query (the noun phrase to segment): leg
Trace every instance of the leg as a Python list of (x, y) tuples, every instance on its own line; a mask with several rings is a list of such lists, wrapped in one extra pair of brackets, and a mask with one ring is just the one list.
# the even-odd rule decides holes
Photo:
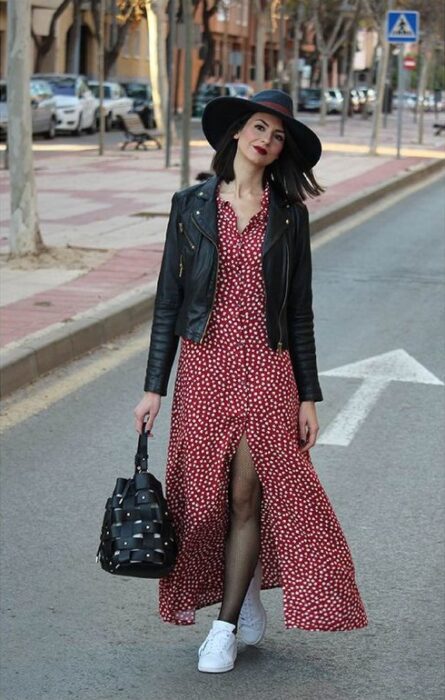
[(261, 485), (255, 470), (245, 434), (243, 435), (233, 460), (229, 492), (230, 518), (230, 529), (225, 548), (225, 559), (224, 590), (222, 604), (218, 619), (237, 625), (239, 615), (245, 595), (255, 570), (260, 548), (260, 521)]

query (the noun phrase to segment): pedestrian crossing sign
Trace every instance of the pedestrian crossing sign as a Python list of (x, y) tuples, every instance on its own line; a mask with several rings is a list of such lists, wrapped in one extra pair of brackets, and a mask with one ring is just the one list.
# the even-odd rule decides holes
[(390, 43), (414, 43), (419, 41), (419, 13), (415, 11), (388, 11), (386, 17), (386, 40)]

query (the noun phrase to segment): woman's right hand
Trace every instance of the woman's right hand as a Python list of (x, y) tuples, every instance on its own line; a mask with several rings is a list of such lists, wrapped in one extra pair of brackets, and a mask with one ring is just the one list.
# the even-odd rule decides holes
[(161, 401), (161, 395), (151, 392), (146, 392), (141, 400), (134, 410), (134, 413), (136, 421), (136, 430), (140, 435), (142, 432), (144, 419), (147, 417), (146, 432), (150, 437), (153, 437), (151, 431), (155, 419), (160, 409)]

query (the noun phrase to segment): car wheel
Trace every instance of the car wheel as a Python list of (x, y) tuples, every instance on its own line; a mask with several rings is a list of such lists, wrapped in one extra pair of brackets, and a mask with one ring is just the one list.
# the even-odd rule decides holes
[(113, 123), (113, 118), (112, 113), (108, 113), (105, 117), (105, 131), (107, 132), (111, 131)]
[(48, 130), (45, 135), (47, 139), (54, 139), (56, 135), (56, 122), (53, 116), (51, 118)]
[(97, 127), (97, 120), (96, 113), (93, 118), (92, 122), (90, 126), (87, 130), (88, 134), (92, 134), (96, 133)]
[(73, 135), (79, 137), (82, 135), (83, 126), (82, 123), (82, 113), (80, 113), (77, 126), (72, 132)]

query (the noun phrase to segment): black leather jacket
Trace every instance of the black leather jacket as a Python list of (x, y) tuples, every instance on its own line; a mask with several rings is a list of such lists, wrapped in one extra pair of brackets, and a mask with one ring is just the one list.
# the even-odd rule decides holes
[[(209, 321), (215, 294), (218, 269), (216, 188), (219, 179), (215, 175), (203, 184), (195, 185), (173, 194), (164, 250), (157, 286), (144, 390), (165, 395), (180, 336), (190, 339), (198, 343), (203, 342)], [(323, 396), (318, 382), (312, 304), (310, 235), (307, 208), (303, 206), (290, 205), (271, 185), (269, 215), (263, 246), (262, 262), (266, 296), (266, 322), (269, 347), (279, 352), (289, 349), (300, 400), (323, 401)]]

